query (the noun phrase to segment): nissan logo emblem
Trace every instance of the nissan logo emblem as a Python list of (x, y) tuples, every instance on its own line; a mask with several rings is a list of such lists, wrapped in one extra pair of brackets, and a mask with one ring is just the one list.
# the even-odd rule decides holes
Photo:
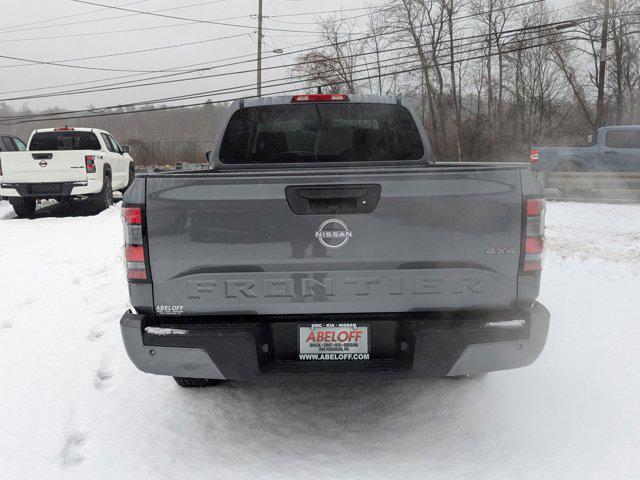
[(327, 248), (334, 249), (343, 247), (349, 240), (354, 235), (344, 221), (333, 218), (335, 219), (330, 219), (323, 222), (315, 233), (315, 236), (321, 244)]
[(48, 164), (48, 162), (44, 160), (42, 160), (39, 162), (39, 166), (43, 168), (47, 166)]

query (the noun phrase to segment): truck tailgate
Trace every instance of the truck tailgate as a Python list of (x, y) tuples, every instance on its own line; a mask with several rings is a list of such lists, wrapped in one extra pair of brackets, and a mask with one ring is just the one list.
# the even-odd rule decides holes
[[(500, 167), (459, 169), (420, 168), (405, 170), (321, 174), (305, 173), (231, 175), (227, 174), (153, 175), (146, 178), (146, 208), (149, 258), (156, 312), (180, 312), (187, 315), (212, 314), (273, 314), (395, 312), (426, 310), (509, 308), (516, 299), (522, 228), (522, 198), (520, 170)], [(375, 205), (353, 205), (350, 201), (368, 187), (374, 196), (379, 185), (379, 198), (367, 197)], [(291, 191), (306, 199), (313, 190), (307, 210), (292, 202)]]
[(22, 151), (24, 152), (2, 152), (0, 156), (5, 183), (43, 183), (66, 182), (85, 181), (87, 178), (84, 161), (86, 152), (82, 151), (62, 151), (40, 152)]

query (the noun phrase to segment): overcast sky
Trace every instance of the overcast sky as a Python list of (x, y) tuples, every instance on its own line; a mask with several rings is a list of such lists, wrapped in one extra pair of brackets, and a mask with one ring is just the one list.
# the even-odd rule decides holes
[[(255, 56), (258, 0), (91, 0), (91, 2), (167, 15), (230, 23), (234, 26), (190, 22), (122, 11), (65, 0), (2, 0), (2, 13), (0, 27), (0, 56), (50, 62), (114, 54), (120, 55), (69, 62), (64, 65), (109, 69), (100, 71), (52, 65), (25, 64), (22, 60), (0, 58), (0, 100), (21, 96), (39, 94), (42, 90), (15, 92), (82, 82), (115, 83), (167, 73), (139, 73), (177, 68), (195, 69), (191, 65), (242, 56), (241, 60), (250, 60)], [(265, 55), (278, 48), (288, 51), (298, 49), (318, 40), (313, 15), (278, 17), (285, 15), (364, 6), (366, 0), (264, 0), (264, 15), (272, 17), (264, 20), (265, 32)], [(255, 72), (232, 77), (198, 79), (193, 81), (78, 95), (70, 95), (41, 99), (17, 100), (6, 103), (19, 107), (27, 103), (33, 108), (56, 106), (75, 109), (90, 106), (101, 106), (148, 100), (255, 83)], [(266, 59), (263, 66), (270, 67), (290, 63), (294, 56)], [(120, 53), (202, 41), (207, 42), (155, 51), (128, 54)], [(288, 73), (280, 69), (264, 71), (263, 80), (276, 79)], [(48, 92), (80, 88), (88, 85), (71, 85), (44, 90)], [(256, 68), (253, 62), (226, 68), (236, 70)], [(213, 74), (209, 71), (201, 74), (183, 75), (176, 78)], [(229, 39), (211, 40), (224, 36), (235, 36)], [(356, 15), (363, 12), (354, 11), (347, 15)]]
[[(36, 109), (55, 106), (71, 109), (117, 105), (255, 84), (255, 72), (219, 78), (200, 78), (230, 71), (255, 69), (256, 37), (258, 0), (87, 0), (93, 3), (184, 18), (173, 19), (66, 0), (3, 0), (0, 28), (0, 99), (17, 108), (26, 104)], [(385, 0), (264, 0), (265, 55), (263, 81), (287, 81), (290, 69), (281, 66), (292, 63), (297, 54), (291, 53), (319, 42), (315, 20), (319, 18), (318, 12), (343, 8), (345, 17), (363, 15), (364, 11), (350, 10), (364, 7), (367, 3), (382, 6)], [(7, 100), (14, 98), (144, 79), (159, 76), (166, 78), (147, 80), (151, 82), (190, 78), (195, 80), (72, 95), (66, 93), (56, 97)], [(167, 70), (191, 70), (210, 67), (207, 71), (167, 77)], [(254, 89), (248, 87), (246, 92), (228, 94), (224, 97), (209, 95), (215, 99), (254, 94)], [(24, 60), (64, 63), (64, 66), (35, 64)], [(568, 0), (548, 0), (551, 6), (567, 5)], [(206, 101), (204, 97), (176, 102), (170, 104)], [(188, 21), (188, 19), (221, 22), (229, 25)], [(231, 66), (218, 66), (235, 61), (247, 62)], [(276, 49), (284, 49), (284, 56), (271, 53)], [(275, 91), (292, 87), (274, 86)]]

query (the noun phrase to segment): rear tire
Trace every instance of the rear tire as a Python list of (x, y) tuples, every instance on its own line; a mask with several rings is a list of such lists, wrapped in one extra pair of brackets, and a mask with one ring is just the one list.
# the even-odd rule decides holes
[(200, 378), (178, 377), (173, 377), (176, 383), (180, 386), (184, 388), (200, 388), (213, 386), (221, 382), (219, 380), (205, 379)]
[(127, 185), (122, 189), (121, 188), (121, 192), (124, 196), (124, 194), (128, 189), (131, 185), (135, 179), (135, 169), (133, 165), (132, 164), (129, 168), (129, 176)]
[(103, 186), (101, 191), (93, 196), (90, 200), (91, 205), (93, 210), (97, 213), (99, 213), (109, 208), (113, 203), (113, 193), (111, 175), (105, 174), (103, 182)]
[[(571, 160), (567, 160), (559, 163), (554, 172), (566, 172), (573, 173), (586, 172), (587, 170), (584, 165), (576, 161)], [(569, 197), (574, 196), (579, 197), (586, 192), (576, 189), (563, 187), (559, 189), (562, 194)]]
[(12, 206), (14, 211), (19, 218), (26, 218), (30, 217), (35, 213), (36, 207), (36, 199), (31, 198), (12, 197), (9, 201)]

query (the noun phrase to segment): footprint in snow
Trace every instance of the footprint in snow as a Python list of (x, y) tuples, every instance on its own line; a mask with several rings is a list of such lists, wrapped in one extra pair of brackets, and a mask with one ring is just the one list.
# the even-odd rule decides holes
[(96, 277), (105, 274), (108, 270), (108, 268), (107, 267), (103, 267), (101, 268), (95, 269), (92, 271), (88, 272), (88, 275), (92, 277)]
[(106, 366), (104, 366), (99, 369), (96, 372), (94, 383), (95, 388), (99, 390), (104, 390), (110, 387), (113, 383), (112, 379), (115, 375), (115, 371), (111, 368)]
[(97, 310), (96, 309), (96, 314), (101, 315), (105, 314), (112, 313), (115, 311), (114, 308), (110, 307), (104, 307)]
[(99, 328), (95, 328), (91, 330), (92, 331), (88, 334), (87, 339), (91, 342), (93, 342), (103, 337), (106, 332), (105, 330)]
[(1, 324), (2, 329), (8, 329), (12, 327), (13, 326), (13, 322), (10, 320), (3, 320)]
[(108, 314), (103, 314), (103, 317), (101, 321), (102, 324), (107, 324), (119, 321), (122, 314), (119, 310), (117, 313), (113, 312), (111, 312)]
[(36, 302), (37, 298), (35, 297), (28, 297), (23, 300), (17, 303), (16, 306), (17, 307), (22, 307), (30, 305)]
[(65, 443), (61, 453), (63, 465), (68, 466), (73, 466), (78, 465), (85, 460), (84, 447), (88, 437), (82, 432), (75, 431), (68, 434), (65, 439)]

